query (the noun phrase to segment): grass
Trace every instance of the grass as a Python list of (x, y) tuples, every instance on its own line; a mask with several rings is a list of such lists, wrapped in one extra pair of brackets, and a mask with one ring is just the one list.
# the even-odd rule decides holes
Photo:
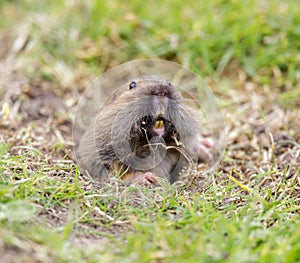
[[(205, 192), (192, 192), (188, 189), (167, 185), (163, 187), (151, 189), (147, 187), (116, 187), (115, 182), (99, 189), (85, 189), (84, 182), (78, 180), (78, 174), (74, 168), (67, 168), (63, 162), (56, 166), (52, 164), (29, 172), (26, 167), (29, 160), (41, 157), (39, 153), (26, 150), (22, 157), (8, 156), (6, 147), (0, 167), (12, 167), (11, 172), (1, 177), (1, 226), (2, 238), (8, 248), (17, 247), (20, 258), (33, 257), (38, 253), (42, 262), (54, 261), (79, 262), (85, 261), (92, 262), (102, 260), (106, 262), (127, 261), (151, 262), (155, 261), (176, 262), (299, 262), (300, 248), (298, 241), (299, 231), (299, 198), (292, 197), (293, 190), (279, 195), (269, 195), (268, 189), (262, 190), (259, 195), (246, 187), (237, 188), (236, 180), (222, 180), (222, 185), (215, 181)], [(86, 237), (103, 237), (106, 241), (99, 248), (97, 239), (87, 246), (75, 245), (72, 241), (74, 236), (78, 239)], [(50, 213), (59, 226), (45, 227), (46, 220), (43, 216), (48, 209), (55, 210)], [(72, 177), (66, 177), (58, 171), (71, 170)], [(49, 167), (56, 176), (46, 176)], [(36, 160), (43, 164), (44, 159)], [(278, 188), (285, 186), (283, 182)], [(65, 214), (60, 211), (66, 209)]]
[[(0, 256), (3, 262), (300, 262), (300, 247), (299, 243), (300, 177), (299, 62), (300, 17), (296, 1), (225, 1), (217, 0), (206, 2), (191, 1), (184, 3), (179, 1), (147, 2), (131, 1), (126, 5), (119, 1), (45, 1), (0, 1), (0, 80)], [(105, 185), (81, 175), (72, 155), (71, 121), (76, 104), (82, 92), (95, 76), (130, 59), (158, 58), (179, 62), (203, 76), (218, 97), (226, 121), (227, 143), (225, 156), (216, 173), (208, 178), (200, 177), (188, 185), (163, 185), (159, 187), (126, 186), (115, 178), (111, 178)], [(66, 107), (58, 114), (51, 110), (35, 117), (22, 106), (27, 100), (37, 113), (40, 109), (33, 105), (40, 95), (52, 93), (63, 99)]]
[[(262, 2), (250, 1), (246, 4), (242, 1), (232, 1), (228, 3), (221, 1), (213, 1), (202, 6), (196, 1), (191, 1), (182, 8), (182, 3), (178, 1), (170, 3), (166, 1), (159, 3), (160, 12), (152, 2), (140, 3), (134, 0), (128, 5), (123, 5), (116, 0), (106, 4), (99, 1), (91, 1), (87, 4), (66, 2), (62, 3), (55, 2), (47, 3), (47, 11), (43, 3), (33, 5), (26, 1), (17, 5), (8, 2), (2, 7), (6, 20), (2, 23), (13, 24), (16, 19), (20, 19), (23, 25), (18, 31), (27, 31), (29, 41), (27, 45), (28, 55), (32, 58), (33, 54), (38, 65), (43, 65), (44, 70), (53, 71), (53, 63), (62, 62), (76, 68), (82, 63), (94, 66), (98, 70), (102, 71), (108, 67), (136, 58), (164, 58), (180, 61), (185, 65), (205, 76), (223, 73), (232, 61), (243, 68), (248, 75), (256, 80), (263, 77), (266, 82), (274, 67), (278, 67), (283, 74), (290, 74), (288, 80), (294, 84), (296, 80), (295, 72), (299, 66), (297, 56), (299, 45), (299, 15), (294, 11), (298, 5), (293, 1), (282, 3), (278, 1), (266, 1)], [(263, 76), (258, 76), (258, 71), (264, 71)]]

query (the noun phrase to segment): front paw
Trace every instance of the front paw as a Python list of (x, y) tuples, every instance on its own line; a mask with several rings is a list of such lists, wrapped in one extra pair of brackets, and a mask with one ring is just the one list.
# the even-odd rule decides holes
[(154, 174), (151, 172), (144, 172), (146, 173), (140, 172), (132, 172), (134, 173), (129, 173), (122, 177), (122, 179), (127, 180), (130, 184), (149, 185), (153, 185), (157, 183), (158, 183), (158, 177)]
[(205, 162), (207, 162), (212, 159), (213, 155), (212, 150), (214, 146), (214, 143), (212, 139), (206, 138), (200, 138), (198, 144), (198, 150), (197, 148), (198, 156), (198, 160)]
[(137, 176), (133, 179), (132, 183), (135, 183), (143, 185), (150, 185), (158, 183), (158, 178), (157, 176), (150, 172), (145, 172), (147, 173), (141, 174)]
[(189, 153), (191, 158), (195, 161), (207, 162), (213, 158), (213, 154), (212, 149), (213, 151), (214, 144), (213, 140), (209, 138), (203, 138), (199, 136), (199, 137), (193, 139), (190, 143), (187, 148), (188, 153)]

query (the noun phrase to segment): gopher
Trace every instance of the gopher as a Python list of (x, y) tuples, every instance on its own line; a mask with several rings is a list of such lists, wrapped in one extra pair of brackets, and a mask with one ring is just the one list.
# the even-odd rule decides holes
[(118, 170), (124, 179), (131, 182), (156, 183), (158, 177), (167, 179), (171, 184), (176, 181), (182, 168), (193, 161), (208, 162), (212, 157), (211, 151), (213, 146), (213, 140), (200, 136), (201, 122), (195, 109), (188, 105), (178, 90), (168, 81), (154, 76), (146, 76), (126, 83), (110, 95), (97, 115), (94, 122), (87, 128), (80, 141), (78, 149), (78, 159), (81, 170), (88, 173), (94, 177), (103, 177), (113, 170)]

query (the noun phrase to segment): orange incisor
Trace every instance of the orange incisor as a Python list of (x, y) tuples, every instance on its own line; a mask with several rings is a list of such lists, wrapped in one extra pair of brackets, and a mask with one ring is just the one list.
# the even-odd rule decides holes
[(157, 120), (155, 123), (155, 128), (158, 129), (163, 128), (164, 124), (162, 120)]

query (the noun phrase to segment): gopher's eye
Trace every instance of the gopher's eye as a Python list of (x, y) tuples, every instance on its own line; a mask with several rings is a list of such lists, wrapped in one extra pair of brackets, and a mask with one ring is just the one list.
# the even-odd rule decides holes
[(136, 87), (136, 81), (135, 83), (134, 81), (129, 84), (129, 89), (132, 89)]

